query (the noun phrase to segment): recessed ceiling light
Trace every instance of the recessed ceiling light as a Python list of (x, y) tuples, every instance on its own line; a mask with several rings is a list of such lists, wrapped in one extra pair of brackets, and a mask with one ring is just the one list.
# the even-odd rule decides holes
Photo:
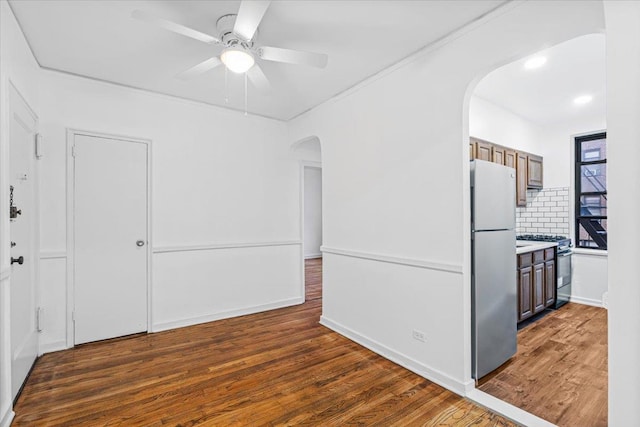
[(528, 70), (530, 70), (538, 68), (542, 66), (547, 62), (547, 58), (543, 56), (536, 56), (527, 60), (524, 64), (524, 68)]
[(593, 97), (594, 96), (588, 95), (582, 95), (577, 97), (573, 100), (573, 102), (574, 104), (579, 105), (583, 105), (588, 103), (592, 101)]

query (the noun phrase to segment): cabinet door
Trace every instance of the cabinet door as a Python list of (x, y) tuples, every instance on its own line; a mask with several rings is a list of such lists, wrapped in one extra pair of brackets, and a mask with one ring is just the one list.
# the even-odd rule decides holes
[(504, 165), (505, 163), (505, 150), (503, 147), (495, 146), (493, 147), (492, 160), (495, 164), (496, 163)]
[(527, 181), (527, 154), (518, 152), (516, 154), (516, 206), (526, 206), (527, 198), (526, 199)]
[(518, 270), (518, 321), (524, 320), (533, 314), (532, 307), (532, 267), (530, 266)]
[(545, 306), (545, 297), (544, 293), (545, 287), (544, 281), (545, 273), (545, 264), (543, 263), (533, 265), (533, 284), (532, 288), (533, 300), (533, 312), (534, 314), (544, 310)]
[(504, 164), (509, 167), (516, 169), (516, 153), (514, 150), (506, 149), (505, 148), (504, 155), (505, 160)]
[(527, 160), (527, 188), (543, 188), (543, 162), (542, 157), (529, 154)]
[(554, 305), (556, 298), (556, 291), (557, 285), (555, 260), (545, 261), (544, 267), (545, 266), (544, 280), (545, 284), (545, 307), (548, 307)]
[(475, 146), (475, 159), (483, 160), (488, 161), (492, 161), (492, 144), (481, 140), (473, 139)]

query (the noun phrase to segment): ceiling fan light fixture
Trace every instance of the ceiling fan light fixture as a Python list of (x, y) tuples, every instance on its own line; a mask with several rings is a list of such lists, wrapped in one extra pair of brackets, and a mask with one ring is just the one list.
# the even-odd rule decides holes
[(231, 72), (238, 73), (245, 73), (255, 64), (255, 60), (252, 54), (246, 50), (238, 47), (229, 47), (222, 52), (220, 59)]

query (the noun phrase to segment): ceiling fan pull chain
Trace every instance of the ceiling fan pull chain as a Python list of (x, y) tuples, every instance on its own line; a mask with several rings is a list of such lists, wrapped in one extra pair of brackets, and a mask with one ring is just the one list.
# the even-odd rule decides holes
[(224, 90), (225, 104), (227, 104), (229, 103), (228, 92), (228, 79), (227, 74), (228, 76), (228, 70), (226, 66), (225, 67), (225, 75), (224, 73), (225, 79), (225, 88)]
[(246, 71), (244, 74), (244, 82), (245, 100), (245, 110), (244, 115), (247, 116), (248, 94), (247, 75)]

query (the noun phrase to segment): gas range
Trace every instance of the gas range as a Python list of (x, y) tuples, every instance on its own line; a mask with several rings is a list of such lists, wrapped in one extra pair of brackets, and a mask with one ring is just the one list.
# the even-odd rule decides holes
[(546, 242), (556, 242), (558, 245), (558, 253), (565, 253), (570, 251), (572, 246), (571, 239), (565, 236), (553, 235), (527, 234), (515, 236), (517, 240), (533, 241)]

